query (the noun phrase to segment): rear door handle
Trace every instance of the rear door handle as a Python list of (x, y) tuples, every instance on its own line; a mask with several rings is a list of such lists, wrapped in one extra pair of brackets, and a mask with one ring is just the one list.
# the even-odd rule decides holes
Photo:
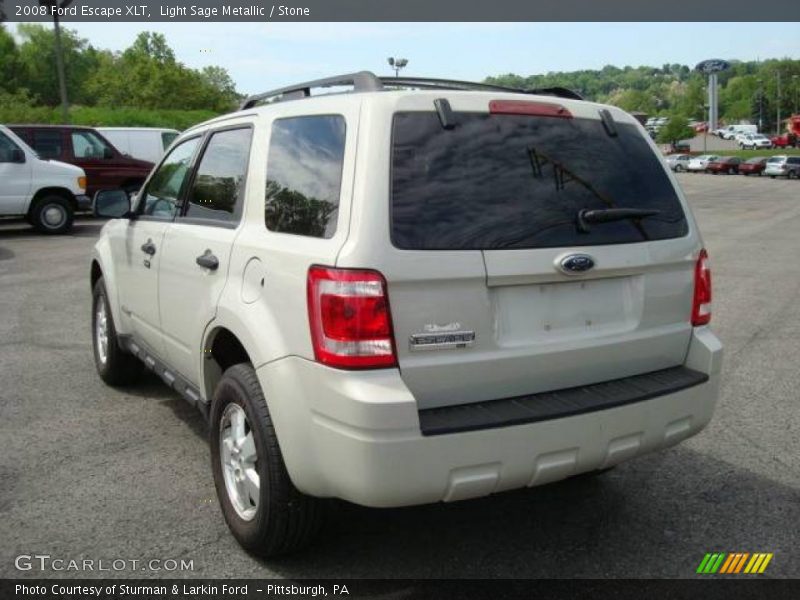
[(146, 243), (141, 246), (141, 250), (152, 257), (156, 252), (156, 247), (153, 243), (151, 239), (148, 239)]
[(210, 270), (216, 270), (219, 266), (219, 260), (210, 250), (206, 250), (204, 254), (196, 258), (196, 263), (200, 266), (206, 268)]

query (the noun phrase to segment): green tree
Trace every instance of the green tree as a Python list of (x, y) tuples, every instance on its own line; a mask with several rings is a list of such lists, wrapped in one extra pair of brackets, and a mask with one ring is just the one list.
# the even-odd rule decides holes
[(87, 86), (97, 98), (98, 104), (113, 106), (133, 106), (150, 109), (212, 110), (220, 112), (231, 110), (235, 105), (238, 98), (234, 84), (226, 70), (220, 67), (206, 67), (201, 71), (190, 69), (178, 61), (162, 34), (142, 31), (128, 49), (118, 55), (107, 53), (98, 57), (98, 67)]
[(681, 140), (694, 137), (695, 133), (693, 129), (688, 124), (688, 118), (684, 115), (679, 115), (675, 114), (669, 119), (665, 126), (661, 128), (656, 139), (660, 143), (668, 143), (672, 144)]
[(0, 88), (8, 92), (12, 92), (16, 90), (17, 86), (17, 71), (19, 58), (17, 46), (13, 38), (0, 23)]
[[(55, 106), (60, 103), (57, 72), (55, 60), (55, 36), (53, 30), (37, 24), (20, 24), (17, 29), (18, 35), (22, 38), (22, 42), (18, 47), (18, 86), (25, 88), (44, 105)], [(97, 66), (97, 51), (88, 44), (87, 40), (78, 37), (74, 31), (64, 29), (62, 33), (62, 45), (67, 83), (68, 97), (75, 103), (92, 104), (92, 98), (87, 95), (85, 84)]]

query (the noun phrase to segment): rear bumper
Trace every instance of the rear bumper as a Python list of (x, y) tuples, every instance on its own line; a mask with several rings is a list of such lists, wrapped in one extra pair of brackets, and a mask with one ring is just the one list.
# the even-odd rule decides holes
[(672, 393), (603, 410), (523, 424), (428, 436), (423, 435), (416, 403), (395, 369), (369, 372), (342, 372), (293, 356), (262, 366), (257, 373), (266, 395), (286, 465), (294, 484), (303, 492), (318, 497), (336, 497), (367, 506), (387, 507), (466, 499), (512, 489), (544, 484), (584, 472), (608, 467), (642, 454), (670, 446), (699, 432), (710, 421), (718, 394), (722, 347), (708, 328), (695, 329), (685, 367), (708, 376), (707, 381)]

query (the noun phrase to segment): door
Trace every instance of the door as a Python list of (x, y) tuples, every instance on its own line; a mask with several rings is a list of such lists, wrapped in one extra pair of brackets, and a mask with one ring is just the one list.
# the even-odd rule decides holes
[(0, 132), (0, 183), (0, 215), (16, 215), (24, 213), (26, 208), (25, 203), (31, 191), (32, 165), (18, 145), (2, 132)]
[(252, 134), (250, 125), (211, 132), (201, 153), (179, 217), (167, 228), (160, 266), (159, 283), (160, 312), (167, 362), (192, 384), (199, 385), (202, 350), (202, 336), (206, 326), (215, 316), (217, 304), (226, 282), (231, 251), (241, 218)]
[(200, 140), (197, 136), (175, 147), (153, 174), (140, 196), (135, 209), (136, 217), (130, 220), (121, 242), (124, 246), (120, 252), (118, 282), (123, 318), (128, 320), (128, 329), (157, 356), (163, 358), (165, 354), (161, 331), (158, 296), (159, 265), (163, 262), (164, 251), (163, 244), (165, 232), (176, 216), (181, 195), (185, 190), (189, 177), (194, 156)]
[[(513, 397), (613, 380), (682, 364), (689, 345), (694, 263), (692, 257), (698, 243), (663, 164), (635, 124), (616, 121), (613, 136), (596, 114), (576, 117), (455, 111), (455, 128), (444, 129), (436, 112), (395, 113), (392, 152), (390, 228), (395, 252), (379, 268), (387, 277), (401, 375), (422, 408)], [(610, 209), (628, 209), (628, 216)]]

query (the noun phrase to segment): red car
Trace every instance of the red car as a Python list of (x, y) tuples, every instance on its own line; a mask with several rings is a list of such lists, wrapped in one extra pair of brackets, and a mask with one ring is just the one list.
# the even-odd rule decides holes
[(716, 174), (720, 173), (735, 174), (739, 172), (739, 168), (741, 163), (741, 159), (737, 157), (725, 156), (721, 156), (714, 161), (707, 164), (705, 171), (708, 173)]
[(92, 199), (97, 191), (104, 189), (123, 189), (129, 192), (136, 192), (144, 181), (153, 167), (153, 163), (132, 158), (123, 154), (93, 128), (67, 125), (9, 125), (8, 127), (30, 145), (41, 158), (61, 161), (81, 167), (85, 171), (87, 178), (86, 194)]
[(739, 164), (738, 170), (740, 174), (747, 176), (755, 174), (761, 176), (765, 168), (767, 159), (766, 157), (755, 157), (749, 159), (746, 161)]

